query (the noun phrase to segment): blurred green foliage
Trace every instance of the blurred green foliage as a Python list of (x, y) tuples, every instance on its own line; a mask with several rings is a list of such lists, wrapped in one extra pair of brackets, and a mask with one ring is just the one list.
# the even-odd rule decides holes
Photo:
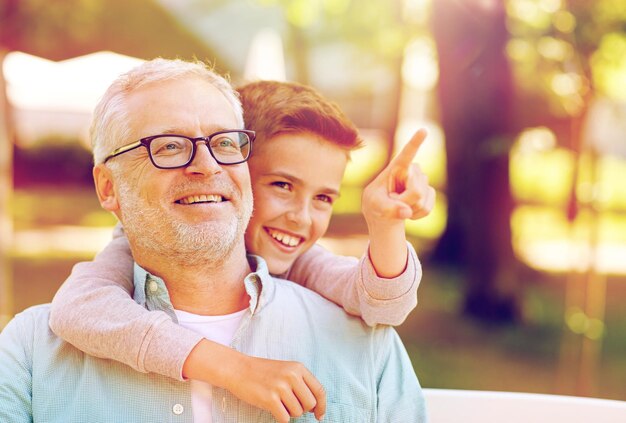
[(19, 230), (59, 225), (69, 225), (96, 226), (100, 227), (113, 226), (116, 222), (116, 218), (110, 213), (100, 208), (99, 203), (93, 188), (75, 187), (46, 187), (30, 188), (26, 190), (17, 189), (13, 195), (12, 210), (14, 229)]
[(513, 62), (518, 85), (531, 95), (537, 95), (548, 101), (550, 112), (558, 116), (575, 116), (584, 112), (588, 99), (593, 95), (624, 99), (626, 95), (624, 80), (626, 72), (626, 61), (624, 57), (626, 30), (626, 6), (622, 0), (551, 0), (508, 0), (509, 30), (511, 34), (508, 51)]

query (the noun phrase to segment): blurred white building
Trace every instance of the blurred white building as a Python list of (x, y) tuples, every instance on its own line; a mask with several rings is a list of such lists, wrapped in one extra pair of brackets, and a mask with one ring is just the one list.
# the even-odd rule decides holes
[(120, 74), (139, 64), (143, 60), (110, 52), (99, 52), (58, 62), (52, 61), (20, 52), (12, 52), (7, 55), (3, 69), (7, 84), (7, 97), (13, 108), (13, 116), (17, 142), (20, 146), (28, 146), (40, 140), (54, 136), (60, 139), (74, 140), (79, 138), (87, 145), (87, 134), (91, 113), (100, 97), (111, 82)]

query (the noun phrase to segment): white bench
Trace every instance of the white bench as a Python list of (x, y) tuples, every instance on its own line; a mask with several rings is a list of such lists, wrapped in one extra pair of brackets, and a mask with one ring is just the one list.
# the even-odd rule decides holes
[(538, 422), (563, 423), (626, 423), (626, 401), (622, 401), (568, 396), (523, 393), (443, 389), (424, 389), (430, 423), (534, 423)]

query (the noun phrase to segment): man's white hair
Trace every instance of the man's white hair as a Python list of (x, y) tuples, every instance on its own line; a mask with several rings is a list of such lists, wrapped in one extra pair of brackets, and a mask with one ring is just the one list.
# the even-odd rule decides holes
[(150, 83), (190, 76), (197, 76), (210, 83), (222, 93), (231, 105), (241, 129), (244, 127), (242, 106), (238, 95), (226, 79), (216, 73), (205, 64), (201, 62), (190, 62), (177, 59), (173, 60), (158, 58), (143, 63), (117, 78), (109, 87), (94, 110), (90, 131), (90, 135), (95, 166), (101, 164), (110, 153), (121, 144), (137, 141), (128, 139), (130, 130), (128, 122), (128, 117), (125, 101), (127, 96), (135, 90)]

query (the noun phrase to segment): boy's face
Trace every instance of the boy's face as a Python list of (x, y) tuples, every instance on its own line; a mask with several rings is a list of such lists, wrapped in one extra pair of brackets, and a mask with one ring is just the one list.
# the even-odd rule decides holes
[(263, 140), (256, 145), (248, 162), (252, 181), (254, 201), (254, 211), (246, 232), (246, 247), (249, 252), (263, 257), (267, 261), (271, 274), (281, 274), (288, 270), (298, 256), (310, 248), (325, 232), (328, 226), (332, 211), (332, 203), (337, 199), (341, 183), (348, 159), (347, 151), (311, 133), (305, 132), (280, 134), (268, 140)]

